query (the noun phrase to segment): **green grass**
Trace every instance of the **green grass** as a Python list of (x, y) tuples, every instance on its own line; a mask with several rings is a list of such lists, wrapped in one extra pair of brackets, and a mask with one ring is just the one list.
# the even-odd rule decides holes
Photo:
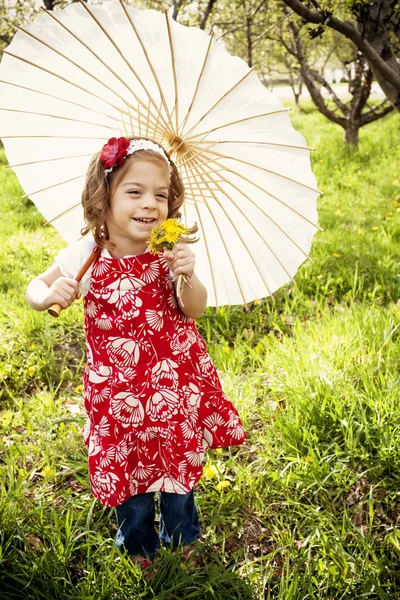
[(89, 489), (85, 451), (79, 431), (84, 421), (80, 383), (84, 360), (84, 346), (81, 303), (77, 303), (56, 320), (28, 309), (24, 297), (27, 282), (46, 267), (63, 243), (52, 229), (43, 227), (43, 219), (29, 201), (23, 199), (16, 178), (10, 170), (0, 172), (2, 254), (0, 258), (1, 325), (0, 354), (0, 591), (6, 599), (156, 599), (195, 598), (201, 599), (348, 600), (359, 598), (393, 600), (400, 599), (400, 412), (397, 394), (400, 386), (399, 301), (400, 166), (399, 117), (393, 114), (361, 131), (359, 152), (344, 147), (341, 129), (323, 118), (306, 103), (303, 113), (292, 112), (293, 122), (315, 149), (312, 159), (319, 187), (324, 193), (319, 202), (321, 231), (316, 234), (310, 260), (296, 274), (296, 285), (287, 285), (272, 298), (240, 308), (209, 309), (199, 323), (226, 390), (239, 409), (250, 438), (243, 447), (209, 452), (207, 465), (216, 467), (195, 486), (203, 524), (204, 566), (193, 572), (175, 555), (164, 549), (159, 560), (160, 571), (147, 583), (137, 569), (113, 549), (114, 513), (93, 500)]

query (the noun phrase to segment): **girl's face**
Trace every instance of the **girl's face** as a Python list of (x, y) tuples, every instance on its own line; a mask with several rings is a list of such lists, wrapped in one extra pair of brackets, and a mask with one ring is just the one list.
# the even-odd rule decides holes
[(129, 254), (139, 254), (145, 252), (147, 240), (153, 227), (168, 218), (168, 197), (170, 185), (170, 180), (168, 166), (162, 161), (136, 158), (131, 160), (121, 180), (113, 190), (110, 199), (110, 207), (107, 214), (106, 220), (110, 241), (116, 244), (117, 250), (110, 253), (117, 258)]

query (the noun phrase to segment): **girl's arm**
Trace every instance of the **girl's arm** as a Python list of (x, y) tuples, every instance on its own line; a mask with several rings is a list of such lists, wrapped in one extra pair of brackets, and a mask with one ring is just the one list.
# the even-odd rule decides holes
[(79, 283), (73, 279), (68, 278), (63, 276), (59, 266), (53, 265), (47, 270), (32, 280), (28, 286), (26, 293), (26, 297), (27, 301), (31, 307), (38, 311), (42, 311), (46, 310), (54, 303), (60, 304), (64, 309), (69, 307), (74, 300), (80, 297)]
[(166, 251), (164, 255), (168, 262), (175, 277), (175, 288), (180, 274), (185, 274), (190, 280), (191, 287), (185, 284), (183, 287), (182, 298), (178, 299), (179, 305), (183, 313), (190, 318), (197, 319), (204, 313), (207, 305), (207, 290), (194, 273), (195, 255), (190, 249), (188, 245), (180, 243), (176, 245), (172, 251)]

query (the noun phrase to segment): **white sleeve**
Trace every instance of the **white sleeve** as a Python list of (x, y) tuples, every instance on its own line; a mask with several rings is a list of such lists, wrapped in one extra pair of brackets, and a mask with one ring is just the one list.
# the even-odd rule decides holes
[[(58, 266), (64, 277), (75, 278), (75, 277), (91, 253), (95, 245), (94, 239), (84, 239), (61, 250), (55, 258), (55, 264)], [(80, 283), (81, 292), (84, 296), (89, 289), (90, 281), (91, 267), (87, 270)]]

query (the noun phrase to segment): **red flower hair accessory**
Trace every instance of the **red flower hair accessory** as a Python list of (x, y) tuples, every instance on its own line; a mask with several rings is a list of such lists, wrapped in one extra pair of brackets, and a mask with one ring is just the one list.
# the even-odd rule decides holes
[(124, 137), (117, 138), (113, 137), (108, 140), (108, 141), (103, 147), (100, 154), (99, 158), (103, 165), (105, 169), (106, 173), (111, 172), (114, 167), (122, 165), (127, 155), (127, 151), (131, 143)]
[(117, 138), (113, 137), (108, 140), (101, 150), (99, 159), (104, 167), (106, 176), (116, 166), (121, 166), (128, 155), (130, 155), (137, 151), (150, 150), (159, 154), (166, 162), (171, 176), (171, 166), (168, 158), (162, 147), (150, 140), (142, 139), (140, 138), (129, 141), (124, 137)]

